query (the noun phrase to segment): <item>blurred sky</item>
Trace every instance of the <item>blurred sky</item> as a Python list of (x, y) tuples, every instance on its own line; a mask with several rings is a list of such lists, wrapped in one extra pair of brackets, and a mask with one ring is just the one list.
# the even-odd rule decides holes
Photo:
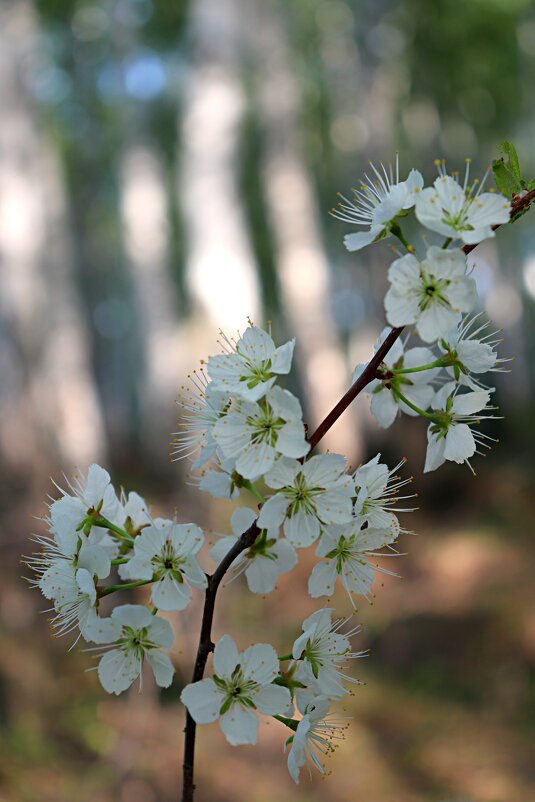
[[(17, 771), (0, 776), (0, 802), (73, 799), (75, 773), (61, 761), (62, 744), (83, 731), (72, 757), (85, 779), (78, 800), (170, 801), (177, 778), (161, 766), (176, 759), (162, 733), (178, 733), (171, 698), (133, 703), (132, 717), (146, 720), (162, 757), (135, 771), (143, 740), (128, 742), (129, 714), (83, 675), (85, 657), (63, 657), (63, 645), (51, 645), (34, 597), (30, 603), (16, 563), (54, 478), (97, 460), (113, 468), (115, 481), (148, 493), (168, 515), (177, 504), (181, 514), (220, 530), (227, 525), (229, 507), (200, 500), (183, 464), (169, 463), (169, 441), (178, 421), (175, 400), (190, 371), (217, 349), (218, 327), (231, 335), (253, 322), (271, 325), (277, 342), (297, 335), (296, 368), (288, 386), (303, 395), (309, 426), (316, 425), (347, 388), (355, 363), (366, 360), (382, 326), (386, 268), (393, 257), (387, 242), (350, 255), (341, 241), (350, 228), (329, 216), (338, 191), (347, 192), (372, 160), (392, 161), (399, 150), (402, 173), (415, 166), (432, 182), (436, 157), (461, 170), (470, 156), (474, 176), (484, 174), (503, 138), (515, 141), (528, 179), (535, 175), (535, 4), (530, 0), (354, 0), (197, 0), (157, 3), (150, 0), (0, 0), (0, 513), (6, 577), (2, 597), (6, 642), (12, 649), (21, 627), (27, 644), (12, 663), (1, 664), (1, 711), (8, 753), (15, 766), (31, 765), (31, 784), (19, 782)], [(357, 726), (355, 749), (366, 758), (360, 792), (377, 802), (438, 802), (444, 795), (481, 802), (525, 802), (535, 790), (528, 766), (525, 713), (533, 702), (534, 622), (516, 619), (507, 604), (512, 588), (521, 607), (529, 598), (535, 443), (531, 408), (535, 345), (535, 230), (531, 214), (473, 253), (482, 308), (503, 332), (502, 356), (515, 356), (512, 373), (500, 375), (496, 385), (505, 420), (492, 428), (502, 441), (480, 468), (479, 484), (456, 466), (422, 479), (425, 429), (418, 421), (399, 422), (385, 435), (375, 426), (363, 399), (341, 419), (324, 443), (357, 463), (380, 450), (395, 462), (405, 453), (420, 490), (425, 547), (409, 557), (403, 590), (389, 586), (366, 617), (377, 660)], [(235, 799), (254, 786), (253, 800), (271, 799), (252, 769), (254, 758), (228, 750), (214, 732), (202, 748), (217, 751), (219, 772), (236, 765), (247, 779)], [(482, 652), (499, 665), (489, 681), (500, 701), (478, 688)], [(233, 788), (204, 772), (205, 799), (229, 799)], [(263, 616), (265, 625), (280, 620), (279, 635), (293, 626), (279, 597)], [(282, 764), (275, 735), (261, 759), (268, 775)], [(230, 592), (226, 609), (248, 633), (256, 629)], [(330, 786), (332, 799), (357, 799), (347, 777)], [(62, 701), (52, 679), (59, 671), (74, 715), (58, 714)], [(281, 773), (275, 782), (280, 799), (301, 799)], [(461, 733), (468, 738), (462, 771), (452, 756)], [(33, 662), (17, 704), (13, 702), (19, 669)], [(412, 747), (405, 751), (395, 733), (398, 720)], [(510, 652), (503, 662), (488, 645), (495, 640)], [(423, 672), (410, 669), (413, 654), (423, 655)], [(459, 635), (456, 659), (443, 646)], [(58, 716), (56, 729), (47, 748), (48, 722)], [(477, 742), (493, 757), (481, 766)], [(442, 692), (446, 663), (452, 693)], [(481, 652), (464, 648), (482, 637)], [(189, 645), (195, 621), (182, 634)], [(346, 773), (355, 753), (345, 750)], [(42, 781), (41, 796), (29, 788)]]

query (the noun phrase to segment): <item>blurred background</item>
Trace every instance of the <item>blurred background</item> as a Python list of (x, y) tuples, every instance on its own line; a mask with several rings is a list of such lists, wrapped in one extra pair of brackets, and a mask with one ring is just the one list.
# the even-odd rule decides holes
[[(176, 394), (200, 359), (215, 351), (219, 326), (230, 335), (246, 327), (248, 315), (259, 325), (271, 321), (276, 341), (297, 335), (296, 366), (288, 387), (303, 394), (309, 426), (317, 424), (347, 387), (354, 364), (366, 360), (382, 325), (389, 242), (349, 255), (341, 241), (350, 228), (328, 216), (338, 190), (347, 192), (372, 159), (390, 160), (399, 149), (403, 179), (412, 165), (434, 180), (433, 159), (445, 157), (453, 169), (473, 157), (474, 176), (483, 174), (504, 137), (516, 142), (527, 179), (535, 175), (535, 4), (529, 0), (196, 0), (159, 3), (149, 0), (0, 0), (0, 607), (0, 679), (0, 802), (170, 802), (179, 798), (183, 716), (177, 694), (189, 679), (200, 617), (200, 598), (181, 616), (171, 616), (177, 635), (174, 687), (161, 693), (146, 679), (143, 696), (135, 688), (116, 700), (101, 690), (88, 655), (50, 638), (42, 597), (29, 589), (20, 555), (29, 553), (55, 479), (97, 460), (109, 468), (116, 484), (146, 494), (156, 514), (197, 521), (213, 532), (227, 532), (232, 503), (200, 496), (188, 477), (188, 464), (169, 461), (171, 433), (177, 428)], [(393, 802), (525, 802), (534, 798), (535, 612), (533, 607), (534, 427), (530, 396), (534, 380), (535, 324), (535, 237), (534, 212), (473, 252), (482, 307), (504, 335), (501, 356), (514, 356), (513, 371), (496, 379), (503, 420), (485, 429), (502, 440), (485, 460), (475, 460), (478, 476), (451, 464), (424, 478), (425, 426), (405, 417), (384, 434), (371, 419), (365, 397), (340, 419), (323, 446), (343, 451), (355, 465), (380, 451), (392, 465), (407, 455), (406, 475), (414, 474), (421, 510), (404, 523), (420, 534), (401, 538), (400, 579), (386, 580), (373, 605), (363, 602), (358, 615), (364, 629), (356, 647), (372, 650), (354, 669), (364, 682), (347, 706), (354, 719), (346, 740), (331, 759), (332, 777), (292, 785), (281, 749), (287, 732), (276, 722), (261, 725), (261, 748), (231, 748), (215, 725), (199, 730), (198, 800), (252, 802), (315, 800)], [(239, 581), (221, 593), (215, 635), (230, 630), (242, 647), (265, 638), (287, 654), (302, 618), (315, 608), (305, 590), (314, 555), (303, 554), (299, 569), (265, 600), (245, 594)], [(142, 592), (121, 601), (144, 601)]]

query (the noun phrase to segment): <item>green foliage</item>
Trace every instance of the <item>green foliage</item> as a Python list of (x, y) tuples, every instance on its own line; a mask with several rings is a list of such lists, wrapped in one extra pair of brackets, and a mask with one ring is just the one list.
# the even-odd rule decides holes
[[(508, 198), (512, 198), (519, 193), (527, 190), (528, 191), (535, 189), (535, 178), (528, 182), (523, 179), (520, 170), (518, 155), (515, 147), (511, 142), (505, 141), (500, 145), (499, 149), (503, 155), (500, 158), (493, 161), (493, 172), (496, 184), (500, 192)], [(511, 218), (511, 222), (514, 222), (524, 215), (528, 210), (529, 206), (520, 211)]]
[(500, 152), (504, 155), (493, 161), (493, 171), (496, 184), (501, 193), (509, 198), (523, 190), (526, 185), (521, 176), (518, 157), (516, 149), (511, 142), (503, 141), (499, 147)]

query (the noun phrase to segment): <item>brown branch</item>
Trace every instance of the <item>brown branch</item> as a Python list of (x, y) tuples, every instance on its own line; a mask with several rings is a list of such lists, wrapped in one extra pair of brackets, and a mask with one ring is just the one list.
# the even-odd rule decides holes
[[(192, 679), (192, 683), (202, 680), (208, 656), (215, 649), (212, 640), (212, 627), (217, 591), (224, 576), (236, 558), (254, 543), (261, 531), (254, 523), (240, 538), (222, 560), (213, 575), (207, 575), (208, 582), (205, 599), (199, 642)], [(404, 329), (400, 327), (392, 330), (359, 377), (308, 439), (312, 449), (319, 443), (325, 434), (368, 383), (375, 378), (377, 369)], [(194, 781), (194, 765), (196, 724), (187, 710), (186, 713), (183, 771), (183, 787), (182, 802), (192, 802), (195, 788)], [(520, 198), (515, 198), (511, 210), (511, 217), (530, 206), (535, 197), (535, 189)], [(464, 245), (463, 251), (468, 254), (477, 246), (473, 245)]]
[[(228, 552), (218, 566), (213, 575), (207, 577), (208, 585), (205, 595), (205, 600), (199, 642), (193, 674), (191, 682), (196, 682), (202, 680), (208, 656), (215, 649), (211, 634), (217, 592), (222, 579), (236, 558), (241, 553), (252, 545), (261, 532), (254, 523), (240, 538)], [(185, 736), (183, 768), (183, 787), (182, 802), (192, 802), (195, 788), (194, 781), (194, 764), (196, 723), (186, 710)]]

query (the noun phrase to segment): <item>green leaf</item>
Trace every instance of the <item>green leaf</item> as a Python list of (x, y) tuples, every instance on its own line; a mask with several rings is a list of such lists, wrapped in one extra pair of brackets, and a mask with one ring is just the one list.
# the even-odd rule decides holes
[(518, 156), (516, 149), (512, 143), (508, 141), (505, 141), (500, 144), (499, 149), (502, 154), (507, 158), (507, 166), (519, 183), (523, 185), (524, 183), (520, 172)]
[(516, 149), (511, 142), (505, 141), (500, 144), (499, 149), (502, 154), (502, 157), (493, 161), (493, 172), (496, 184), (501, 193), (510, 198), (515, 194), (525, 189), (526, 183), (522, 177), (520, 171), (518, 156)]
[(493, 161), (493, 165), (492, 166), (495, 182), (498, 189), (504, 196), (510, 198), (516, 193), (520, 192), (523, 188), (523, 184), (518, 180), (516, 176), (506, 164), (503, 159), (498, 159)]
[(528, 191), (535, 189), (535, 178), (528, 183), (527, 188)]

